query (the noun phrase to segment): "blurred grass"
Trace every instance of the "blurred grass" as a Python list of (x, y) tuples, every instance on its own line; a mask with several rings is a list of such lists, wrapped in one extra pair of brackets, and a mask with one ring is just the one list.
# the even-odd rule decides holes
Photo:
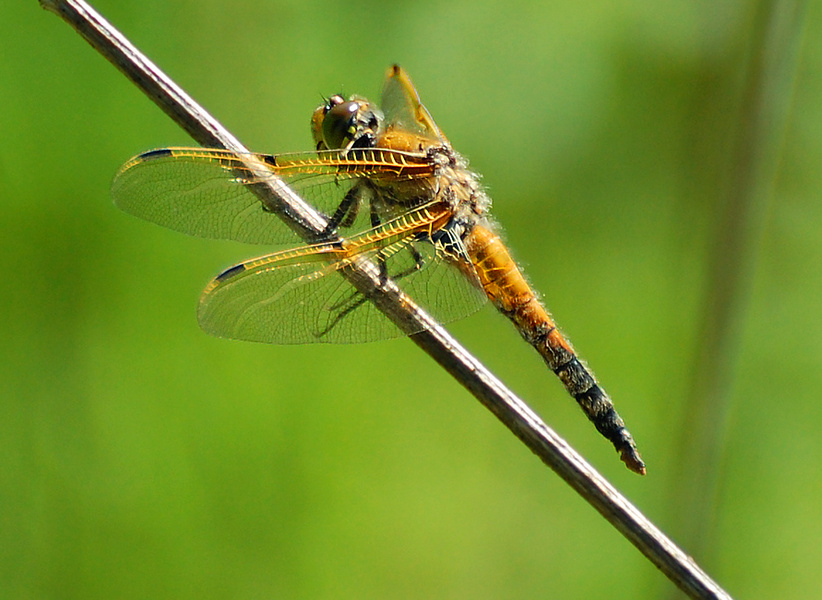
[(735, 368), (740, 352), (741, 330), (748, 314), (753, 278), (759, 257), (759, 250), (766, 217), (771, 208), (774, 178), (786, 132), (787, 114), (791, 104), (799, 50), (805, 23), (806, 3), (789, 0), (780, 2), (761, 2), (752, 7), (750, 38), (747, 45), (743, 80), (735, 117), (730, 124), (731, 144), (720, 185), (719, 202), (701, 315), (700, 336), (704, 348), (695, 357), (688, 405), (690, 409), (684, 421), (680, 442), (676, 483), (668, 490), (673, 503), (682, 507), (677, 527), (682, 533), (680, 539), (693, 553), (710, 560), (723, 481), (725, 456), (723, 449), (732, 409)]
[[(211, 276), (257, 249), (187, 238), (129, 218), (112, 207), (107, 188), (118, 165), (141, 149), (189, 142), (183, 134), (68, 28), (33, 2), (6, 6), (0, 39), (0, 233), (6, 288), (0, 300), (0, 598), (188, 597), (649, 597), (669, 594), (670, 584), (603, 520), (528, 453), (462, 390), (406, 341), (342, 347), (273, 347), (211, 339), (198, 330), (195, 317), (197, 294)], [(650, 466), (647, 479), (633, 477), (505, 321), (489, 309), (450, 329), (676, 540), (684, 541), (690, 506), (671, 499), (687, 445), (689, 400), (697, 354), (704, 352), (705, 297), (735, 126), (740, 118), (756, 5), (744, 2), (648, 5), (431, 2), (389, 4), (155, 2), (99, 3), (98, 8), (251, 148), (273, 152), (309, 148), (308, 117), (323, 93), (378, 95), (384, 70), (392, 61), (405, 65), (438, 123), (484, 177), (509, 242), (566, 332), (612, 394)], [(750, 288), (741, 302), (738, 350), (727, 364), (729, 405), (722, 447), (720, 486), (711, 507), (714, 526), (704, 550), (685, 546), (731, 594), (749, 598), (818, 597), (822, 443), (815, 425), (820, 419), (822, 257), (822, 169), (822, 24), (819, 6), (809, 5), (795, 83), (783, 143), (769, 188), (770, 204), (750, 252)]]

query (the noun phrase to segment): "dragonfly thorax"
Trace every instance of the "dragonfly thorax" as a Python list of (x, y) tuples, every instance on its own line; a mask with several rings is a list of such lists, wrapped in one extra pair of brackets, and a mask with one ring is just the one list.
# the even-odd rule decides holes
[(448, 144), (438, 147), (429, 149), (429, 155), (432, 161), (440, 165), (437, 173), (439, 196), (448, 202), (457, 217), (465, 223), (478, 223), (485, 215), (491, 206), (491, 201), (479, 181), (479, 176), (468, 169), (468, 164), (466, 159), (456, 152)]

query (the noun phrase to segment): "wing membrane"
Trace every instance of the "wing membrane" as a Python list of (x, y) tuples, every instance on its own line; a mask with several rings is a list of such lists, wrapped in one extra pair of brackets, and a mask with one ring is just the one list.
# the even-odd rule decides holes
[(381, 106), (391, 127), (420, 134), (438, 143), (447, 143), (447, 139), (421, 101), (418, 94), (406, 72), (399, 65), (395, 65), (388, 70), (382, 94)]
[(167, 148), (144, 153), (129, 160), (120, 170), (112, 183), (112, 195), (117, 206), (133, 215), (178, 231), (200, 237), (232, 240), (255, 244), (292, 243), (297, 237), (277, 216), (266, 211), (249, 186), (264, 181), (266, 174), (279, 176), (310, 203), (328, 217), (334, 212), (344, 196), (362, 178), (397, 181), (430, 176), (433, 170), (423, 155), (384, 149), (363, 149), (343, 154), (338, 151), (323, 151), (273, 155), (256, 154), (252, 156), (262, 168), (253, 174), (245, 165), (242, 157), (225, 150), (193, 148)]
[(364, 299), (345, 278), (344, 270), (367, 259), (374, 266), (383, 265), (385, 274), (440, 321), (447, 322), (468, 316), (480, 308), (488, 298), (483, 292), (450, 263), (442, 248), (432, 240), (429, 234), (448, 213), (429, 204), (349, 240), (345, 246), (334, 244), (318, 244), (272, 254), (233, 267), (215, 279), (206, 289), (200, 301), (199, 320), (204, 330), (216, 336), (253, 341), (279, 343), (357, 343), (397, 337), (403, 333), (372, 303)]

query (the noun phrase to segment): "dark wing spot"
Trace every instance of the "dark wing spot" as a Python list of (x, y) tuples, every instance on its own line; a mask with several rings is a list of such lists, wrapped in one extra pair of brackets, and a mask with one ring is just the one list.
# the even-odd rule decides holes
[(217, 276), (216, 279), (218, 282), (222, 282), (231, 277), (246, 270), (245, 264), (238, 264), (224, 271)]
[(142, 160), (147, 160), (164, 157), (170, 156), (173, 154), (172, 150), (167, 148), (158, 149), (152, 150), (143, 153), (138, 157)]

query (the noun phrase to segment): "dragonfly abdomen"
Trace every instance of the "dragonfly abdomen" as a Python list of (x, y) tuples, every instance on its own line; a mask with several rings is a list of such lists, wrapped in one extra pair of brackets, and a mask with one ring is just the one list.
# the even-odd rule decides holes
[(628, 467), (643, 475), (646, 467), (638, 452), (633, 438), (615, 409), (611, 400), (597, 382), (594, 376), (577, 356), (569, 341), (561, 334), (550, 315), (527, 282), (499, 236), (481, 225), (475, 225), (465, 240), (468, 253), (484, 291), (498, 309), (513, 322), (523, 337), (536, 349), (602, 435), (611, 441)]

